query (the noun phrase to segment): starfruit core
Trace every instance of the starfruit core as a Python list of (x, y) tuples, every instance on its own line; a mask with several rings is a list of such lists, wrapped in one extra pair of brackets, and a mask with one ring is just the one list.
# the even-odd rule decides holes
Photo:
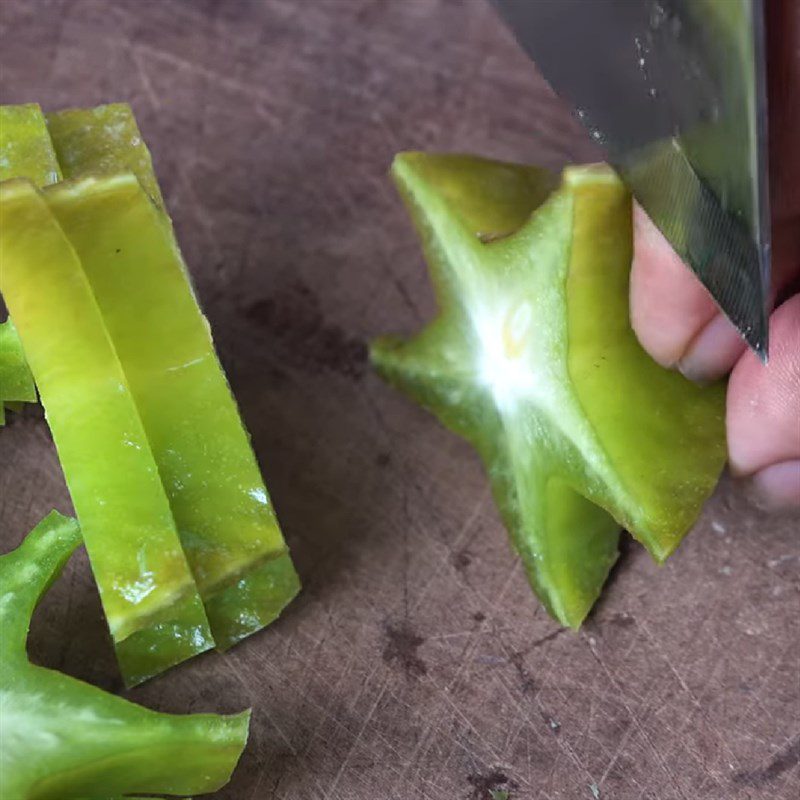
[(593, 605), (617, 556), (620, 525), (626, 527), (660, 563), (676, 549), (714, 487), (725, 461), (724, 386), (699, 387), (652, 361), (639, 345), (628, 321), (628, 288), (632, 253), (631, 200), (614, 171), (603, 165), (567, 168), (557, 189), (553, 176), (543, 170), (467, 156), (406, 153), (396, 158), (391, 172), (420, 235), (439, 305), (439, 315), (411, 340), (387, 336), (372, 343), (371, 358), (380, 374), (476, 447), (488, 471), (494, 497), (535, 592), (553, 617), (565, 626), (578, 627)]
[(227, 783), (247, 742), (249, 712), (231, 716), (204, 714), (177, 716), (153, 712), (63, 674), (28, 662), (26, 642), (32, 612), (82, 539), (76, 521), (52, 512), (33, 530), (18, 549), (0, 557), (0, 752), (0, 797), (9, 800), (67, 800), (125, 795), (134, 793), (178, 795), (199, 794), (215, 791)]

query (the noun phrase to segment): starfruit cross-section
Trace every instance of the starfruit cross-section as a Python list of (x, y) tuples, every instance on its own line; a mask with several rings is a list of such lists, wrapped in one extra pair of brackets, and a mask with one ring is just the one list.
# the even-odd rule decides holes
[(613, 172), (604, 165), (567, 169), (559, 188), (543, 201), (554, 180), (541, 170), (465, 156), (409, 153), (396, 158), (392, 172), (422, 240), (441, 312), (416, 338), (385, 337), (372, 345), (372, 360), (381, 374), (474, 444), (486, 466), (496, 501), (534, 590), (552, 615), (563, 624), (577, 627), (591, 608), (616, 557), (619, 524), (626, 526), (660, 562), (675, 549), (713, 488), (724, 463), (723, 386), (699, 387), (652, 362), (640, 347), (630, 326), (627, 307), (632, 243), (630, 197)]

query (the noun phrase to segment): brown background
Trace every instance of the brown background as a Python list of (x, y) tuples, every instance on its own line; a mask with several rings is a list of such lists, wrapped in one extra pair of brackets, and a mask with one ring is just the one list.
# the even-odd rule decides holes
[[(488, 800), (492, 788), (508, 788), (512, 800), (593, 800), (593, 786), (603, 800), (733, 800), (798, 797), (800, 736), (797, 525), (759, 516), (726, 484), (687, 541), (665, 568), (657, 569), (638, 546), (628, 545), (602, 601), (580, 635), (563, 632), (537, 606), (496, 517), (479, 464), (469, 448), (376, 379), (365, 363), (365, 340), (378, 332), (415, 330), (433, 309), (416, 240), (385, 173), (394, 152), (410, 148), (462, 150), (555, 166), (591, 155), (591, 148), (483, 0), (129, 0), (0, 0), (2, 102), (40, 101), (47, 109), (129, 99), (152, 148), (178, 232), (306, 588), (281, 621), (225, 657), (205, 656), (130, 694), (137, 701), (173, 711), (255, 708), (251, 742), (235, 779), (219, 797), (342, 800)], [(37, 660), (113, 689), (120, 687), (86, 562), (78, 557), (51, 593), (33, 628), (31, 650)], [(0, 433), (1, 548), (8, 549), (53, 506), (70, 507), (42, 413), (31, 408)]]

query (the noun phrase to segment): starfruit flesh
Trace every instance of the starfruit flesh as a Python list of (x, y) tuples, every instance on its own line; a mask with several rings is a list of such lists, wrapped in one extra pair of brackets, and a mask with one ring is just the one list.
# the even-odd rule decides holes
[[(577, 627), (589, 611), (617, 555), (618, 521), (628, 526), (659, 561), (673, 551), (712, 490), (724, 462), (723, 391), (719, 385), (702, 389), (651, 362), (638, 345), (628, 320), (627, 292), (631, 253), (630, 199), (615, 175), (606, 167), (573, 168), (566, 173), (559, 190), (537, 206), (553, 179), (530, 168), (467, 157), (409, 153), (397, 157), (392, 172), (422, 240), (441, 312), (415, 339), (383, 338), (372, 346), (372, 360), (383, 375), (475, 445), (487, 467), (495, 499), (536, 592), (551, 614), (563, 624)], [(522, 190), (538, 176), (542, 191)]]
[(655, 363), (640, 346), (631, 327), (628, 314), (629, 266), (632, 256), (630, 199), (616, 177), (606, 166), (566, 170), (565, 185), (574, 197), (574, 224), (572, 253), (567, 285), (569, 371), (578, 399), (610, 462), (611, 472), (619, 481), (616, 504), (610, 496), (603, 504), (645, 545), (657, 561), (664, 561), (675, 549), (697, 518), (700, 508), (713, 489), (725, 462), (724, 385), (700, 386)]
[(65, 178), (74, 178), (86, 173), (112, 175), (129, 172), (135, 175), (150, 198), (167, 219), (163, 198), (153, 168), (151, 155), (142, 136), (129, 104), (115, 103), (87, 109), (70, 109), (48, 113), (46, 117), (47, 127), (59, 166)]
[[(0, 181), (16, 177), (28, 177), (39, 186), (61, 180), (61, 172), (47, 132), (46, 121), (38, 105), (28, 104), (17, 106), (0, 106)], [(10, 319), (0, 325), (0, 424), (4, 423), (4, 408), (17, 401), (35, 402), (36, 396), (31, 375), (24, 358), (18, 336)]]
[[(143, 626), (133, 620), (132, 625), (139, 628), (132, 636), (124, 630), (112, 631), (116, 653), (124, 679), (128, 685), (136, 684), (211, 646), (207, 623), (203, 623), (202, 634), (197, 627), (199, 616), (194, 608), (181, 610), (175, 615), (166, 607)], [(24, 106), (1, 106), (0, 151), (6, 154), (2, 175), (4, 179), (30, 176), (40, 185), (46, 185), (62, 178), (45, 117), (38, 105), (31, 104)], [(147, 574), (146, 564), (138, 559), (135, 552), (128, 552), (120, 540), (111, 545), (113, 538), (109, 535), (108, 544), (118, 549), (117, 557), (128, 560), (131, 572), (126, 579), (131, 586), (142, 586), (153, 578)], [(92, 561), (94, 573), (103, 597), (106, 586), (117, 579)], [(22, 347), (10, 318), (6, 324), (8, 347), (21, 351)], [(102, 405), (92, 404), (92, 413), (102, 413)], [(98, 551), (99, 541), (89, 550), (92, 554)], [(106, 508), (106, 513), (113, 517), (113, 509)], [(138, 565), (140, 574), (135, 574)], [(113, 130), (119, 131), (118, 124)]]
[(4, 323), (0, 323), (0, 425), (3, 421), (3, 406), (10, 407), (19, 402), (36, 402), (36, 392), (32, 376), (24, 355), (17, 331), (12, 322), (9, 318)]
[[(74, 177), (87, 170), (109, 174), (132, 171), (158, 210), (166, 232), (155, 230), (154, 212), (130, 184), (81, 203), (80, 212), (74, 205), (71, 229), (81, 238), (84, 266), (143, 419), (183, 544), (201, 593), (218, 648), (225, 649), (272, 622), (301, 588), (286, 548), (246, 432), (213, 345), (208, 324), (194, 298), (153, 170), (151, 159), (130, 108), (122, 103), (90, 109), (77, 109), (47, 114), (47, 122), (65, 177)], [(93, 213), (108, 217), (106, 257), (86, 228)], [(118, 204), (115, 221), (103, 209), (104, 202)]]
[(227, 383), (215, 355), (208, 328), (192, 294), (172, 235), (159, 221), (157, 212), (133, 174), (77, 180), (68, 192), (65, 185), (48, 190), (48, 203), (78, 254), (118, 356), (152, 448), (189, 563), (206, 605), (215, 636), (215, 621), (227, 626), (225, 615), (218, 617), (219, 595), (236, 586), (243, 577), (285, 553), (285, 546), (254, 456)]
[[(23, 340), (26, 358), (36, 381), (83, 532), (105, 613), (127, 681), (133, 683), (214, 646), (206, 616), (181, 544), (141, 418), (75, 249), (51, 212), (45, 197), (27, 180), (17, 179), (0, 183), (0, 290)], [(129, 652), (146, 674), (126, 670), (125, 663)], [(70, 184), (57, 184), (49, 190), (62, 195), (76, 191)]]
[[(195, 387), (195, 393), (178, 404), (172, 394), (164, 400), (172, 407), (172, 416), (182, 414), (180, 426), (161, 425), (161, 448), (153, 448), (166, 487), (181, 485), (186, 496), (201, 490), (206, 506), (218, 508), (215, 517), (203, 520), (206, 536), (202, 540), (196, 534), (199, 516), (191, 504), (170, 496), (172, 510), (194, 573), (204, 572), (208, 581), (200, 588), (218, 647), (222, 650), (273, 621), (301, 588), (288, 552), (275, 557), (284, 548), (282, 538), (270, 554), (254, 540), (280, 536), (271, 508), (261, 514), (263, 524), (237, 553), (236, 536), (242, 545), (238, 516), (219, 513), (220, 506), (234, 497), (233, 488), (237, 481), (246, 495), (238, 494), (239, 513), (249, 503), (253, 512), (268, 496), (226, 382), (213, 350), (200, 380), (212, 381), (222, 392), (219, 403), (229, 428), (239, 434), (228, 442), (218, 436), (206, 437), (200, 458), (206, 458), (206, 469), (197, 458), (198, 431), (208, 426), (208, 405), (197, 375), (184, 377), (184, 385)], [(65, 176), (69, 178), (87, 172), (110, 175), (132, 170), (159, 211), (159, 216), (170, 233), (175, 255), (180, 258), (148, 151), (129, 106), (114, 104), (90, 109), (74, 109), (47, 114), (47, 128)], [(180, 349), (181, 343), (164, 337), (164, 324), (157, 331), (138, 328), (141, 339), (157, 340), (157, 350), (169, 359), (169, 347)], [(225, 456), (226, 444), (241, 469), (226, 472), (208, 470), (208, 462)], [(195, 342), (205, 336), (210, 343), (205, 320), (195, 306)], [(209, 570), (206, 562), (215, 558), (219, 565), (226, 550), (234, 553), (232, 564)], [(168, 302), (153, 285), (156, 295), (154, 306)], [(185, 304), (188, 280), (183, 288), (174, 283)], [(165, 452), (173, 466), (163, 464), (160, 457)], [(184, 463), (182, 470), (175, 467), (176, 458)], [(149, 393), (151, 409), (155, 404), (153, 393)], [(17, 108), (20, 113), (28, 113), (29, 107)], [(236, 575), (236, 563), (242, 567)], [(189, 428), (193, 435), (184, 435)]]
[(48, 134), (46, 120), (38, 104), (28, 104), (13, 106), (0, 106), (0, 181), (18, 177), (26, 177), (38, 186), (44, 186), (61, 180), (61, 171)]

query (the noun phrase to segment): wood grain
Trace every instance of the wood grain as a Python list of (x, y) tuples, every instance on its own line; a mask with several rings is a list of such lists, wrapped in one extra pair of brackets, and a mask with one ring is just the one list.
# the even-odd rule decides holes
[[(365, 342), (378, 332), (415, 330), (432, 312), (432, 301), (414, 235), (385, 174), (392, 155), (402, 149), (460, 150), (554, 166), (592, 157), (594, 150), (482, 0), (1, 0), (0, 7), (0, 94), (3, 102), (39, 101), (47, 108), (130, 100), (154, 152), (168, 204), (306, 588), (281, 621), (225, 656), (206, 656), (131, 693), (131, 698), (160, 709), (180, 711), (255, 709), (251, 743), (233, 782), (220, 799), (489, 800), (493, 789), (508, 789), (511, 800), (790, 800), (800, 793), (799, 551), (797, 521), (762, 517), (726, 482), (677, 556), (659, 570), (639, 547), (630, 543), (597, 610), (579, 635), (560, 631), (537, 606), (494, 512), (478, 462), (469, 448), (379, 381), (366, 367)], [(112, 689), (121, 688), (87, 565), (79, 556), (51, 592), (36, 619), (30, 644), (34, 659)], [(70, 505), (42, 414), (31, 408), (0, 432), (0, 543), (7, 550), (53, 506), (67, 512)]]

